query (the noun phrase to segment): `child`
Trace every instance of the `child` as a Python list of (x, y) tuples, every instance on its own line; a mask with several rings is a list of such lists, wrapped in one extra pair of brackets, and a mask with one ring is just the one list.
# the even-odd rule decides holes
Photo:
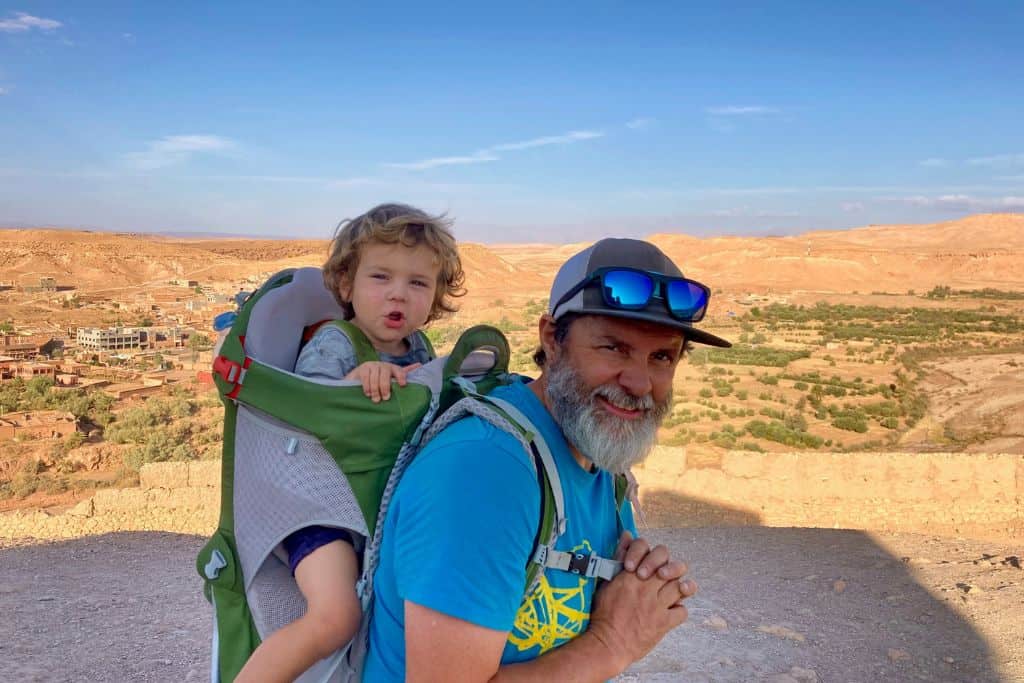
[[(389, 399), (392, 378), (404, 387), (407, 373), (432, 359), (418, 329), (454, 309), (450, 298), (463, 295), (464, 275), (448, 221), (402, 204), (384, 204), (339, 225), (323, 270), (325, 284), (345, 311), (345, 318), (358, 327), (370, 341), (382, 360), (356, 365), (354, 348), (346, 334), (333, 325), (319, 328), (299, 354), (294, 372), (314, 378), (359, 380), (367, 397), (376, 402)], [(255, 650), (236, 680), (241, 682), (293, 680), (312, 665), (347, 644), (357, 632), (361, 617), (361, 606), (355, 591), (360, 561), (356, 548), (363, 540), (344, 528), (308, 527), (292, 534), (282, 542), (297, 583), (308, 604), (305, 615), (271, 635)]]

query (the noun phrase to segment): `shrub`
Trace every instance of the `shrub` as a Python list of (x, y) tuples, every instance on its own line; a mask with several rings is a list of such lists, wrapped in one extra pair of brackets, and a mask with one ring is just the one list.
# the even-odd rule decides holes
[(758, 419), (747, 422), (746, 431), (755, 437), (773, 441), (797, 448), (817, 448), (822, 445), (823, 439), (809, 433), (795, 430), (776, 420), (766, 423)]
[(867, 422), (863, 419), (851, 414), (838, 415), (833, 419), (832, 424), (836, 428), (859, 433), (863, 433), (867, 432), (868, 428)]

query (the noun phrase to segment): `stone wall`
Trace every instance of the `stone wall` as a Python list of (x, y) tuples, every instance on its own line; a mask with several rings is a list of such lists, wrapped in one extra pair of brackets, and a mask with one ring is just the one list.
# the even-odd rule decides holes
[(219, 460), (183, 463), (156, 463), (144, 465), (140, 473), (140, 487), (126, 489), (102, 489), (70, 510), (55, 514), (45, 511), (22, 511), (0, 514), (0, 538), (18, 538), (61, 539), (120, 531), (149, 531), (158, 530), (192, 534), (209, 535), (216, 527), (219, 513), (221, 464)]
[[(636, 473), (641, 486), (641, 504), (650, 526), (752, 525), (839, 528), (912, 532), (983, 539), (1024, 539), (1024, 455), (943, 453), (759, 453), (740, 451), (713, 453), (660, 446)], [(125, 530), (161, 530), (208, 535), (215, 527), (218, 519), (220, 461), (148, 464), (142, 468), (138, 489), (101, 490), (71, 510), (58, 514), (37, 511), (0, 514), (0, 537), (66, 538)]]
[(909, 532), (988, 539), (1024, 538), (1024, 455), (947, 453), (762, 453), (735, 451), (716, 454), (688, 453), (685, 448), (659, 448), (636, 473), (641, 486), (641, 500), (651, 526), (749, 525), (840, 528)]

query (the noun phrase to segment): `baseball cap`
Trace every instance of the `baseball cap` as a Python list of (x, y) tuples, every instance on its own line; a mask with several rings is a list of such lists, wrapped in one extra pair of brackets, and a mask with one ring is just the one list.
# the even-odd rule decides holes
[(603, 268), (628, 268), (675, 278), (684, 277), (678, 267), (656, 246), (646, 241), (621, 238), (606, 238), (597, 242), (573, 256), (564, 263), (556, 275), (549, 298), (549, 313), (556, 320), (567, 313), (604, 315), (652, 322), (682, 331), (687, 341), (720, 347), (731, 347), (731, 342), (696, 328), (693, 323), (675, 318), (670, 313), (663, 299), (652, 297), (643, 309), (629, 310), (608, 305), (597, 286), (585, 287), (555, 308), (559, 301), (575, 287)]

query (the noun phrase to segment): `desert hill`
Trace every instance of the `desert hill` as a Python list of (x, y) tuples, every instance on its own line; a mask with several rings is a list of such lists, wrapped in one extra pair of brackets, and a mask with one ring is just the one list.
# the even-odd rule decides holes
[(843, 231), (822, 231), (787, 237), (695, 239), (684, 235), (659, 234), (649, 238), (685, 266), (687, 274), (710, 281), (721, 288), (751, 290), (852, 292), (926, 290), (939, 284), (966, 289), (989, 287), (1010, 290), (1024, 290), (1024, 215), (1014, 214), (975, 215), (961, 220), (929, 225), (873, 226)]
[[(1024, 214), (989, 214), (936, 224), (872, 226), (841, 231), (816, 231), (794, 236), (756, 238), (734, 237), (698, 238), (682, 234), (663, 233), (649, 237), (682, 265), (685, 273), (728, 291), (793, 291), (852, 292), (926, 290), (939, 284), (964, 289), (987, 287), (1024, 291)], [(87, 291), (163, 283), (173, 278), (190, 278), (208, 282), (236, 280), (295, 266), (318, 265), (326, 257), (327, 240), (183, 239), (135, 233), (110, 233), (46, 229), (0, 229), (0, 283), (31, 284), (44, 275)], [(496, 298), (511, 287), (517, 295), (544, 296), (556, 268), (582, 245), (484, 245), (465, 243), (461, 244), (470, 299)]]

